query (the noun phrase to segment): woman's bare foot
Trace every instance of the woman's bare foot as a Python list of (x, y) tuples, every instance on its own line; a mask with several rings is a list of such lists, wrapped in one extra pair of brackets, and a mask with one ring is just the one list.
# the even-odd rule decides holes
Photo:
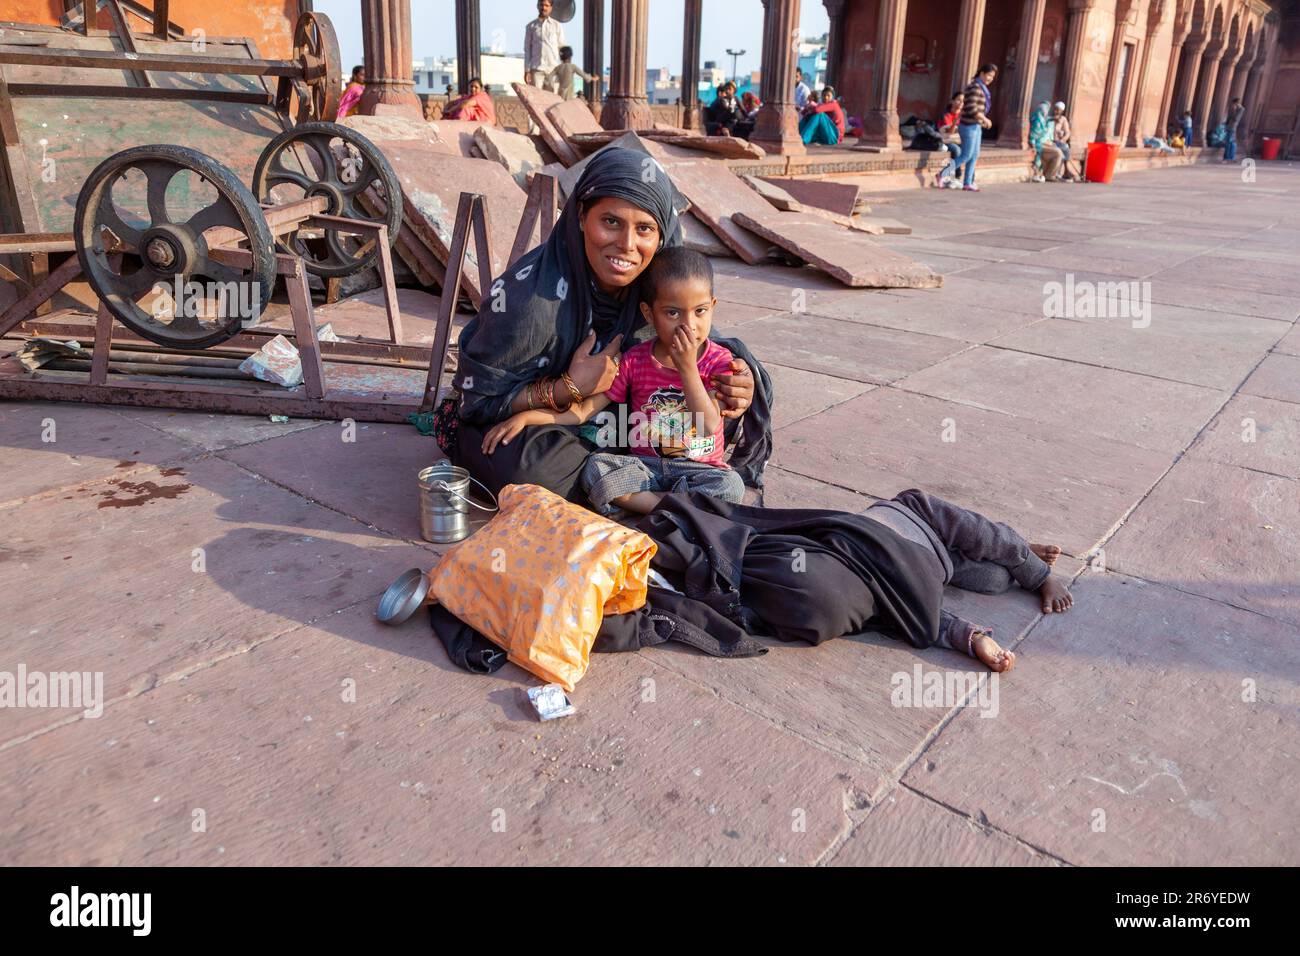
[(1073, 605), (1073, 598), (1063, 580), (1050, 573), (1047, 579), (1039, 590), (1043, 613), (1063, 613)]
[(1034, 543), (1030, 543), (1029, 547), (1032, 552), (1050, 566), (1054, 565), (1061, 554), (1061, 548), (1055, 544), (1047, 545)]
[(1016, 658), (1014, 652), (1003, 648), (994, 640), (990, 631), (986, 630), (977, 630), (974, 636), (972, 644), (975, 656), (991, 670), (995, 672), (1007, 672), (1013, 668)]

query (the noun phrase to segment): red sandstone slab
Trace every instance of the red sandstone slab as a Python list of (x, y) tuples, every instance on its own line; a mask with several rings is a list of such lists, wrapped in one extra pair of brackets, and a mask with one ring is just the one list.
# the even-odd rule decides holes
[(692, 203), (692, 211), (703, 221), (745, 262), (752, 264), (768, 258), (772, 243), (741, 226), (733, 217), (739, 213), (747, 213), (759, 219), (776, 212), (764, 199), (731, 172), (723, 162), (707, 158), (696, 158), (689, 154), (663, 160), (664, 164), (675, 186)]
[(898, 384), (900, 388), (1033, 420), (1061, 429), (1062, 441), (1080, 430), (1151, 449), (1176, 453), (1187, 446), (1227, 399), (1222, 391), (1004, 349), (979, 346), (906, 377)]
[(1189, 455), (1177, 463), (1133, 513), (1105, 548), (1109, 566), (1130, 574), (1300, 625), (1300, 519), (1300, 481), (1220, 464)]
[(681, 148), (713, 154), (723, 159), (763, 160), (767, 155), (767, 151), (757, 144), (738, 137), (689, 134), (683, 135), (661, 130), (652, 130), (641, 134), (646, 138)]
[(1053, 866), (1058, 862), (1026, 845), (905, 788), (894, 788), (875, 805), (829, 862), (833, 866), (915, 866), (938, 867), (978, 866)]
[[(1299, 649), (1290, 626), (1175, 590), (1119, 575), (1089, 572), (1075, 588), (1076, 605), (1067, 614), (1048, 616), (1020, 647), (1015, 671), (1000, 681), (1000, 716), (988, 720), (973, 712), (960, 714), (902, 780), (932, 799), (1077, 865), (1286, 865), (1298, 852), (1291, 795), (1300, 787), (1300, 763), (1277, 758), (1300, 747)], [(1243, 701), (1243, 683), (1248, 679), (1256, 686), (1257, 702)]]
[[(0, 834), (9, 863), (311, 865), (344, 864), (809, 864), (817, 861), (848, 826), (845, 808), (863, 803), (867, 774), (859, 767), (661, 666), (672, 650), (599, 656), (575, 693), (577, 715), (545, 724), (538, 722), (523, 693), (533, 680), (511, 665), (489, 678), (455, 670), (423, 620), (394, 630), (377, 624), (367, 604), (298, 630), (107, 711), (9, 750), (0, 790)], [(193, 832), (194, 808), (203, 808), (207, 830)]]
[[(1247, 394), (1294, 403), (1300, 403), (1300, 357), (1286, 354), (1276, 353), (1267, 356), (1242, 387), (1242, 391)], [(1295, 412), (1300, 415), (1300, 408)]]
[(947, 338), (973, 343), (983, 342), (1028, 326), (1038, 320), (1028, 314), (970, 304), (957, 308), (946, 302), (933, 304), (921, 299), (882, 295), (872, 295), (817, 306), (812, 310), (818, 314), (858, 323)]
[[(379, 144), (395, 168), (402, 184), (404, 203), (404, 222), (425, 246), (431, 249), (442, 265), (448, 262), (458, 203), (462, 191), (485, 195), (493, 276), (499, 275), (506, 267), (513, 240), (524, 211), (526, 195), (503, 166), (490, 160), (431, 154), (419, 144), (393, 142)], [(480, 294), (477, 263), (479, 251), (472, 242), (467, 249), (464, 283), (471, 300), (477, 308)]]
[(114, 413), (132, 421), (175, 437), (207, 451), (214, 451), (235, 446), (254, 443), (322, 425), (321, 420), (292, 418), (287, 422), (274, 422), (266, 415), (246, 415), (211, 413), (194, 410), (178, 410), (122, 406), (114, 409)]
[(845, 511), (857, 513), (869, 506), (875, 499), (857, 492), (785, 470), (770, 464), (764, 471), (764, 506), (771, 508), (797, 508)]
[(1259, 349), (1225, 340), (1209, 351), (1204, 343), (1179, 335), (1165, 323), (1141, 329), (1134, 329), (1131, 323), (1047, 319), (993, 339), (990, 345), (1052, 357), (1220, 389), (1235, 389), (1259, 360)]
[(1300, 479), (1300, 417), (1294, 404), (1245, 394), (1237, 394), (1222, 410), (1189, 450), (1189, 456), (1293, 478)]
[(769, 308), (795, 314), (820, 312), (828, 304), (838, 302), (867, 302), (912, 290), (871, 290), (848, 288), (818, 269), (808, 266), (790, 266), (774, 263), (751, 265), (736, 261), (714, 262), (715, 294), (719, 300)]
[(800, 202), (811, 206), (815, 206), (845, 216), (853, 216), (860, 191), (859, 184), (826, 180), (772, 177), (759, 177), (765, 182), (771, 183), (784, 190)]
[(566, 141), (547, 114), (548, 109), (563, 102), (559, 95), (525, 83), (513, 82), (512, 87), (531, 118), (538, 128), (546, 143), (564, 165), (572, 166), (582, 158), (579, 152)]
[[(149, 469), (24, 504), (5, 513), (5, 581), (12, 594), (67, 596), (8, 602), (5, 611), (5, 657), (25, 663), (29, 671), (102, 671), (104, 696), (111, 701), (140, 691), (362, 600), (369, 605), (402, 570), (434, 560), (433, 552), (384, 537), (363, 524), (305, 500), (224, 461), (201, 458), (161, 470)], [(6, 741), (73, 716), (75, 710), (0, 709), (0, 738)]]
[(1057, 426), (888, 388), (879, 388), (778, 431), (773, 463), (789, 471), (823, 479), (868, 494), (889, 498), (903, 488), (919, 487), (1010, 524), (1032, 541), (1056, 541), (1070, 554), (1083, 555), (1099, 542), (1169, 466), (1169, 453), (1150, 451), (1080, 431), (1064, 442)]
[(571, 135), (584, 133), (603, 132), (602, 127), (593, 114), (585, 99), (576, 98), (568, 100), (562, 100), (546, 108), (546, 114), (557, 133), (567, 141)]
[(1151, 297), (1154, 302), (1193, 307), (1198, 309), (1293, 322), (1300, 313), (1300, 300), (1295, 296), (1274, 295), (1262, 290), (1251, 290), (1248, 294), (1239, 289), (1198, 282), (1191, 284), (1182, 280), (1172, 280), (1158, 274), (1150, 280)]
[(771, 378), (775, 392), (779, 397), (773, 409), (773, 428), (779, 428), (819, 412), (868, 391), (872, 386), (859, 382), (765, 362), (765, 366)]
[(413, 426), (357, 422), (353, 441), (345, 441), (346, 434), (339, 423), (329, 423), (320, 428), (224, 453), (229, 460), (303, 496), (381, 530), (415, 542), (421, 541), (419, 526), (417, 473), (445, 456), (432, 438), (421, 435)]
[(929, 268), (902, 254), (887, 248), (860, 232), (846, 229), (816, 216), (774, 210), (769, 207), (756, 215), (739, 210), (732, 213), (732, 220), (823, 270), (847, 285), (855, 287), (892, 287), (933, 288), (942, 284), (942, 277)]
[(967, 347), (964, 342), (841, 321), (810, 314), (794, 316), (778, 314), (747, 323), (741, 331), (741, 336), (760, 361), (870, 384), (892, 382), (910, 373), (934, 364)]
[(48, 403), (0, 401), (0, 503), (114, 477), (153, 465), (188, 458), (199, 452), (191, 443), (133, 421), (108, 408), (71, 403)]
[(1276, 351), (1282, 353), (1295, 356), (1300, 356), (1300, 326), (1296, 326), (1281, 339), (1277, 343), (1275, 347)]

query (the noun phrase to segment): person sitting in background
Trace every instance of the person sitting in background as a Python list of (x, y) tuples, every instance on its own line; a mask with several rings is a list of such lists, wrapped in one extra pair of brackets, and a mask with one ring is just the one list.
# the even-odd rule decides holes
[(719, 87), (714, 100), (705, 110), (705, 126), (707, 135), (737, 136), (737, 126), (742, 122), (743, 116), (735, 97), (736, 86), (732, 81), (726, 81)]
[(796, 68), (794, 75), (794, 98), (796, 107), (801, 110), (806, 106), (812, 94), (811, 89), (804, 80), (802, 72)]
[(1050, 103), (1042, 102), (1030, 117), (1029, 144), (1035, 151), (1033, 182), (1043, 182), (1057, 179), (1058, 168), (1062, 160), (1062, 151), (1053, 143), (1054, 126)]
[[(949, 154), (950, 161), (956, 159), (960, 153), (960, 141), (958, 133), (958, 125), (964, 98), (962, 91), (953, 91), (947, 109), (942, 118), (939, 130), (945, 149)], [(944, 188), (960, 188), (960, 184), (955, 177), (960, 173), (960, 169), (955, 169), (953, 175), (939, 181), (939, 185)]]
[(1171, 123), (1167, 131), (1169, 138), (1168, 142), (1170, 146), (1185, 153), (1187, 146), (1181, 128)]
[(804, 109), (804, 115), (799, 126), (801, 136), (805, 144), (817, 143), (831, 146), (838, 145), (843, 137), (846, 125), (843, 109), (835, 98), (835, 89), (828, 85), (821, 92), (821, 102), (817, 103), (810, 97)]
[(342, 95), (337, 112), (337, 119), (342, 119), (354, 113), (365, 90), (365, 72), (363, 66), (358, 65), (353, 68), (350, 80)]
[(1069, 120), (1065, 112), (1065, 102), (1059, 101), (1054, 104), (1052, 112), (1054, 129), (1052, 138), (1053, 144), (1060, 152), (1062, 157), (1059, 178), (1070, 182), (1076, 178), (1069, 166), (1071, 129)]
[(485, 91), (479, 78), (475, 77), (470, 80), (469, 93), (447, 104), (443, 111), (443, 119), (485, 123), (491, 125), (496, 125), (495, 108), (491, 95)]
[(557, 90), (560, 96), (566, 100), (574, 99), (574, 77), (581, 77), (585, 83), (596, 83), (596, 77), (587, 74), (572, 62), (573, 51), (571, 46), (561, 46), (559, 51), (560, 63), (548, 75), (547, 84)]
[(761, 101), (758, 96), (748, 89), (741, 95), (741, 109), (745, 119), (751, 122), (756, 121), (757, 115), (762, 105)]

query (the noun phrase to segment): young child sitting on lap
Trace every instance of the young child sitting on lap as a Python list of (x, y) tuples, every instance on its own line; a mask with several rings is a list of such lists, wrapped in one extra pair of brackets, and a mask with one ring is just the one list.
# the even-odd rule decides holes
[(580, 483), (598, 512), (609, 514), (616, 508), (645, 514), (653, 510), (665, 492), (695, 491), (738, 503), (745, 489), (741, 478), (725, 463), (723, 422), (717, 402), (704, 384), (714, 375), (728, 373), (732, 359), (730, 351), (709, 339), (714, 299), (712, 266), (704, 255), (678, 246), (659, 251), (641, 280), (642, 301), (639, 308), (658, 336), (625, 352), (609, 392), (587, 397), (561, 413), (538, 408), (520, 412), (486, 432), (481, 450), (490, 455), (499, 444), (508, 444), (525, 426), (541, 424), (580, 425), (614, 402), (630, 405), (629, 422), (636, 422), (626, 439), (632, 455), (594, 453), (587, 459)]

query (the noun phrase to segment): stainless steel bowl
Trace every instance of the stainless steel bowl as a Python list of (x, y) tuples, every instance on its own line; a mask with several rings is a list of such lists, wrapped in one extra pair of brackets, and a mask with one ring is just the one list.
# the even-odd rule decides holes
[(389, 625), (398, 625), (409, 619), (424, 603), (430, 587), (430, 582), (426, 573), (418, 568), (412, 568), (404, 573), (389, 586), (380, 599), (377, 611), (377, 620)]

